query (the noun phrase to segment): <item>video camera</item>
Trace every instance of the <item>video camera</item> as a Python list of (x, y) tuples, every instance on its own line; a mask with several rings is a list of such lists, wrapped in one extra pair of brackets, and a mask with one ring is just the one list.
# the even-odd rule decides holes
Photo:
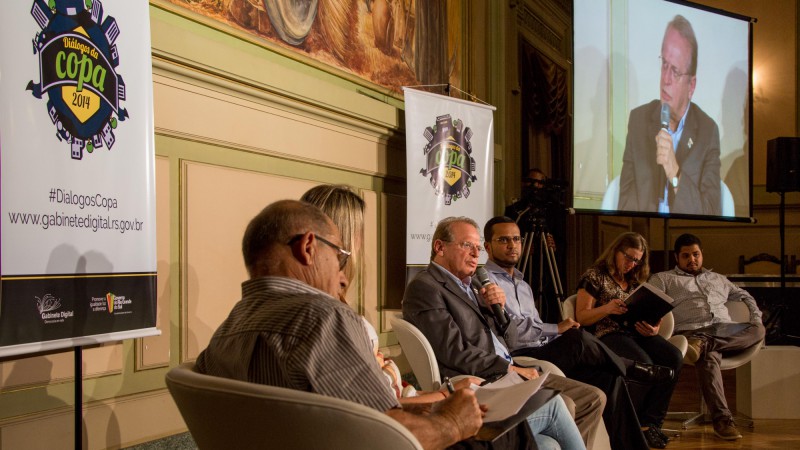
[(566, 205), (565, 198), (567, 183), (561, 180), (547, 178), (542, 180), (535, 180), (528, 177), (529, 187), (523, 189), (521, 200), (533, 208), (542, 208), (547, 209), (553, 207), (563, 207)]
[(532, 230), (537, 226), (547, 226), (547, 217), (558, 213), (564, 209), (566, 204), (565, 198), (567, 183), (563, 181), (554, 179), (535, 180), (528, 178), (529, 186), (524, 188), (520, 199), (506, 208), (506, 215), (516, 220), (523, 232)]

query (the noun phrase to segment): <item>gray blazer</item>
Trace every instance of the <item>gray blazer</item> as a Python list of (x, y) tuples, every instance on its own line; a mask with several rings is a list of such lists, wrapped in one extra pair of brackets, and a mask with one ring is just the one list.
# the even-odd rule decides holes
[[(484, 378), (491, 378), (508, 372), (509, 362), (495, 353), (490, 330), (494, 332), (500, 341), (508, 348), (514, 348), (517, 336), (515, 327), (500, 328), (497, 324), (490, 309), (484, 306), (477, 307), (459, 285), (437, 265), (429, 264), (428, 268), (416, 275), (406, 288), (402, 304), (403, 315), (405, 319), (420, 329), (430, 342), (438, 362), (441, 375), (451, 377), (462, 374), (473, 375)], [(480, 299), (480, 293), (475, 296)]]
[[(690, 104), (681, 139), (677, 147), (676, 157), (681, 171), (680, 183), (676, 194), (670, 193), (670, 213), (721, 215), (720, 168), (720, 145), (719, 132), (716, 123), (695, 104)], [(620, 188), (618, 210), (657, 212), (659, 199), (663, 194), (666, 179), (662, 167), (656, 163), (656, 145), (655, 138), (660, 128), (660, 102), (655, 100), (631, 111), (620, 179)]]

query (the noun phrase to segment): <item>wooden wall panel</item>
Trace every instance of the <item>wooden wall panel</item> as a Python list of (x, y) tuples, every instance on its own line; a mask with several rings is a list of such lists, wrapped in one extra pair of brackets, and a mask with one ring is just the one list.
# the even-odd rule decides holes
[(182, 212), (182, 250), (184, 254), (181, 276), (183, 289), (181, 297), (182, 316), (182, 360), (193, 360), (207, 345), (213, 333), (241, 296), (240, 284), (248, 278), (241, 255), (241, 239), (248, 222), (269, 203), (286, 198), (298, 199), (304, 192), (319, 183), (285, 177), (185, 161), (182, 166), (185, 182), (183, 195), (185, 208)]
[[(41, 386), (74, 379), (74, 355), (71, 349), (66, 351), (43, 356), (34, 356), (11, 360), (0, 363), (0, 392), (8, 391), (26, 387)], [(120, 373), (123, 365), (122, 358), (122, 343), (110, 343), (91, 348), (83, 349), (83, 369), (84, 378)]]
[(324, 162), (329, 166), (346, 168), (367, 173), (386, 173), (386, 140), (377, 132), (366, 133), (338, 124), (327, 122), (321, 117), (314, 117), (311, 113), (301, 114), (288, 108), (279, 108), (267, 100), (217, 91), (218, 86), (190, 85), (162, 76), (154, 76), (154, 102), (159, 115), (157, 131), (165, 133), (174, 133), (193, 139), (295, 159), (313, 162)]
[(379, 288), (379, 275), (379, 245), (378, 198), (377, 192), (370, 190), (362, 190), (360, 193), (366, 204), (365, 213), (364, 260), (361, 286), (363, 286), (362, 290), (363, 306), (357, 310), (362, 313), (378, 332), (382, 332), (381, 324), (379, 318), (379, 310), (382, 303)]
[(171, 330), (170, 324), (172, 295), (171, 288), (171, 280), (173, 276), (173, 262), (171, 256), (171, 215), (170, 162), (168, 158), (162, 157), (157, 157), (155, 162), (156, 170), (156, 228), (157, 250), (157, 304), (156, 327), (161, 331), (161, 335), (143, 338), (137, 341), (137, 353), (136, 366), (137, 370), (168, 365), (170, 360), (170, 342)]

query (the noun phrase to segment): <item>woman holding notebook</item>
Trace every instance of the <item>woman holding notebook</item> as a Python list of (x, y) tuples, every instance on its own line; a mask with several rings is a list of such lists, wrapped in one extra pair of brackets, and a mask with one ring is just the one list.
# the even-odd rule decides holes
[(658, 334), (660, 322), (653, 325), (643, 321), (637, 322), (632, 326), (627, 326), (618, 320), (627, 310), (624, 300), (649, 277), (648, 246), (646, 241), (639, 233), (629, 232), (620, 235), (600, 256), (590, 268), (585, 271), (578, 283), (577, 302), (575, 312), (577, 321), (591, 331), (620, 356), (634, 360), (669, 367), (674, 370), (674, 378), (661, 384), (629, 384), (632, 399), (649, 445), (653, 448), (665, 448), (669, 439), (661, 430), (671, 396), (677, 382), (683, 359), (681, 352), (673, 345)]

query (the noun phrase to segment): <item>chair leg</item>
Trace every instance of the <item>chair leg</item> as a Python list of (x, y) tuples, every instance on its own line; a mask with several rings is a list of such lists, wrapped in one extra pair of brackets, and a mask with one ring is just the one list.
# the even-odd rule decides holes
[(676, 420), (681, 421), (681, 429), (685, 430), (689, 428), (689, 426), (696, 424), (701, 424), (705, 422), (705, 418), (703, 413), (699, 412), (669, 412), (667, 415), (667, 420)]
[[(701, 403), (699, 412), (667, 412), (667, 420), (681, 420), (681, 428), (685, 430), (692, 425), (701, 425), (711, 423), (713, 422), (712, 418), (703, 397), (701, 395), (700, 403)], [(749, 417), (736, 411), (734, 414), (734, 422), (738, 425), (744, 426), (750, 428), (754, 428), (754, 421)]]
[(685, 430), (692, 425), (705, 423), (711, 419), (704, 399), (701, 394), (700, 401), (700, 411), (684, 412), (667, 412), (667, 420), (681, 420), (681, 429)]

